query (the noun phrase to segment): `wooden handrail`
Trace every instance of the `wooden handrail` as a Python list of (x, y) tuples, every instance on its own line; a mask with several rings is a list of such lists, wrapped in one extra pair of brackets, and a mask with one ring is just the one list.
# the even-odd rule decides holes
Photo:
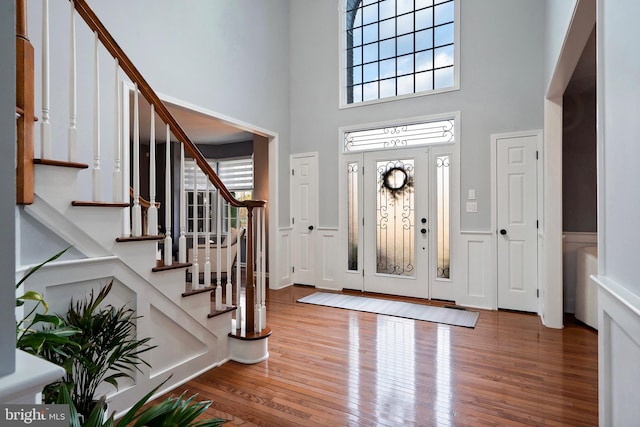
[[(153, 105), (158, 116), (169, 126), (172, 133), (180, 142), (184, 144), (185, 150), (196, 162), (202, 171), (219, 191), (225, 200), (233, 207), (249, 207), (248, 201), (240, 201), (235, 198), (222, 182), (195, 144), (191, 140), (151, 87), (98, 18), (88, 5), (85, 0), (74, 0), (73, 3), (76, 10), (91, 30), (97, 34), (100, 41), (106, 49), (118, 62), (123, 71), (133, 82), (137, 84), (140, 92), (149, 103)], [(254, 206), (265, 206), (267, 201), (251, 201)]]
[[(147, 209), (151, 207), (151, 202), (147, 200), (140, 196), (139, 197), (139, 202), (142, 207)], [(133, 187), (129, 187), (130, 191), (130, 198), (134, 199), (134, 191)], [(155, 202), (155, 204), (156, 208), (160, 208), (161, 204), (160, 202)]]

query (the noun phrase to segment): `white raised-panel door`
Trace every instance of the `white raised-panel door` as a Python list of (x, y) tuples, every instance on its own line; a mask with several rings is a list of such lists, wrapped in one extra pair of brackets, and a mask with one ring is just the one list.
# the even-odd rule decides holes
[(291, 179), (291, 208), (293, 236), (293, 283), (315, 285), (315, 239), (317, 226), (318, 206), (318, 176), (317, 155), (292, 156), (291, 163), (292, 174)]
[(496, 141), (496, 191), (497, 213), (497, 247), (498, 307), (508, 309), (532, 312), (538, 312), (537, 285), (537, 188), (536, 161), (537, 135), (531, 135), (499, 137)]

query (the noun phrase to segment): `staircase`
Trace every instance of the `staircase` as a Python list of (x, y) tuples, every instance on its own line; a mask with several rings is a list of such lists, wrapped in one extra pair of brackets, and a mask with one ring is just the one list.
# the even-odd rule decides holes
[[(44, 295), (54, 312), (63, 311), (72, 297), (76, 298), (108, 281), (114, 281), (110, 304), (132, 304), (139, 316), (136, 332), (142, 337), (150, 336), (157, 348), (149, 352), (150, 369), (145, 367), (133, 383), (115, 392), (107, 387), (109, 402), (116, 411), (124, 410), (172, 373), (172, 379), (164, 385), (163, 392), (229, 360), (245, 363), (257, 363), (268, 358), (268, 338), (271, 332), (266, 325), (266, 274), (265, 201), (238, 201), (222, 182), (200, 152), (84, 0), (71, 1), (69, 5), (71, 46), (68, 82), (54, 82), (69, 85), (69, 123), (52, 123), (50, 119), (49, 90), (49, 1), (42, 0), (42, 84), (36, 85), (32, 81), (34, 65), (26, 30), (26, 6), (24, 0), (17, 0), (17, 40), (22, 49), (19, 53), (17, 115), (18, 137), (18, 203), (24, 207), (20, 212), (79, 253), (74, 259), (50, 263), (32, 277), (25, 286)], [(79, 93), (76, 67), (76, 23), (80, 17), (95, 37), (93, 93)], [(233, 228), (231, 208), (246, 211), (246, 251), (241, 255), (246, 262), (244, 275), (240, 267), (240, 253), (234, 267), (230, 256), (224, 266), (210, 260), (221, 259), (221, 251), (230, 250), (231, 241), (213, 246), (209, 243), (214, 236), (221, 237)], [(140, 198), (140, 138), (138, 101), (142, 96), (151, 106), (149, 203)], [(193, 174), (205, 177), (204, 192), (215, 196), (212, 201), (206, 196), (201, 204), (193, 197), (191, 232), (187, 237), (187, 191), (184, 187), (185, 156), (192, 158), (197, 166)], [(93, 97), (92, 150), (82, 146), (78, 131), (77, 104), (80, 96)], [(114, 62), (114, 104), (107, 110), (101, 101), (100, 65), (105, 49)], [(33, 86), (42, 87), (42, 116), (40, 122), (40, 158), (33, 159), (34, 129)], [(103, 158), (101, 123), (113, 119), (113, 158)], [(166, 163), (157, 168), (155, 128), (155, 119), (161, 120), (166, 130), (163, 140)], [(132, 148), (122, 135), (127, 135), (129, 112), (123, 108), (125, 95), (133, 98)], [(87, 177), (87, 169), (90, 173), (92, 198), (78, 201), (79, 186)], [(112, 181), (112, 199), (104, 201), (102, 182)], [(61, 150), (55, 144), (67, 145), (68, 157), (62, 160), (50, 158)], [(56, 125), (66, 128), (67, 141), (58, 141), (51, 135), (59, 135)], [(179, 210), (179, 230), (172, 230), (173, 206)], [(171, 147), (180, 151), (180, 165), (172, 164)], [(133, 159), (131, 172), (123, 163), (130, 151)], [(156, 184), (163, 181), (166, 192), (156, 195)], [(204, 259), (197, 259), (198, 247), (206, 247)], [(108, 180), (102, 171), (107, 166), (114, 172)], [(164, 209), (164, 225), (158, 223), (159, 209)], [(146, 220), (143, 224), (143, 203), (147, 206)], [(177, 199), (170, 189), (180, 186)], [(198, 219), (198, 211), (204, 212), (204, 218)], [(188, 260), (189, 246), (194, 259)], [(217, 221), (209, 219), (212, 211)]]

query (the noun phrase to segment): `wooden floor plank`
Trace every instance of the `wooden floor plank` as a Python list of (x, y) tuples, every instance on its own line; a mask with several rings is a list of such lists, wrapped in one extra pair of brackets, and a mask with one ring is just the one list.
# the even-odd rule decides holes
[(295, 303), (296, 299), (316, 291), (307, 287), (292, 287), (278, 291), (270, 291), (268, 301), (268, 324), (274, 332), (269, 339), (270, 359), (254, 366), (231, 362), (210, 371), (174, 390), (171, 394), (177, 395), (186, 390), (199, 393), (199, 398), (215, 400), (205, 416), (230, 419), (228, 426), (521, 426), (594, 426), (598, 424), (597, 350), (597, 332), (567, 316), (564, 330), (549, 329), (542, 326), (538, 316), (523, 313), (482, 311), (475, 329), (437, 324), (306, 304)]

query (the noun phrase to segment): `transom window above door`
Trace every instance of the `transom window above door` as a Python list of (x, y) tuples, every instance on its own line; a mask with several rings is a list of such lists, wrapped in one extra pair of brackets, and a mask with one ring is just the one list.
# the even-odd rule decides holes
[(456, 0), (345, 0), (342, 18), (344, 31), (344, 71), (342, 104), (347, 105), (401, 96), (407, 96), (454, 89), (458, 87), (457, 32), (456, 24), (458, 15)]

